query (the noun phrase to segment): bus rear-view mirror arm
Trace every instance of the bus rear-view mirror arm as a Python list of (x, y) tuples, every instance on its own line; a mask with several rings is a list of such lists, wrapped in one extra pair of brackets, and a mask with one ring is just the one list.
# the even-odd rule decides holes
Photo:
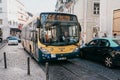
[(37, 28), (40, 28), (41, 24), (40, 19), (37, 18)]
[(80, 33), (81, 31), (81, 27), (80, 23), (78, 23), (79, 29)]

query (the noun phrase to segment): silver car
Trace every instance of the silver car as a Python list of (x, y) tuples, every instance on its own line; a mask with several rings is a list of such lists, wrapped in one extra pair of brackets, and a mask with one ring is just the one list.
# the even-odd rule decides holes
[(18, 45), (18, 40), (16, 38), (12, 37), (8, 39), (8, 45)]

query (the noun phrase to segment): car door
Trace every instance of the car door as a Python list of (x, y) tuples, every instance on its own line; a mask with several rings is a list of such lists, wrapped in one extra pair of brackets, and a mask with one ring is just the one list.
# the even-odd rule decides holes
[(93, 59), (93, 55), (95, 54), (97, 46), (98, 46), (98, 40), (97, 39), (95, 40), (91, 40), (93, 41), (89, 42), (85, 49), (86, 49), (85, 52), (86, 50), (85, 55), (86, 57), (90, 59)]
[(98, 41), (98, 48), (97, 46), (96, 51), (93, 56), (94, 56), (94, 59), (98, 61), (102, 61), (104, 59), (104, 55), (108, 52), (110, 43), (109, 42), (109, 41), (105, 39), (101, 39), (99, 40)]

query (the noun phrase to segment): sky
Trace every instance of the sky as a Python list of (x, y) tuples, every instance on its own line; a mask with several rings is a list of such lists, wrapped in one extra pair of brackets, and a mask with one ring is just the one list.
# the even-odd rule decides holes
[(55, 7), (57, 0), (21, 0), (21, 1), (25, 6), (27, 10), (28, 11), (34, 14), (38, 14), (42, 12), (50, 12), (55, 11)]

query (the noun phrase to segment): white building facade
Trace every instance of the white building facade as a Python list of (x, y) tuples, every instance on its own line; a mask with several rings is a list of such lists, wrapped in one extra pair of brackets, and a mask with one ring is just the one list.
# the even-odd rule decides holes
[(100, 5), (101, 3), (100, 8), (100, 34), (102, 37), (104, 33), (106, 33), (108, 37), (112, 37), (113, 35), (113, 31), (112, 33), (113, 29), (113, 14), (114, 10), (120, 9), (120, 3), (119, 5), (120, 1), (120, 0), (100, 0)]
[(0, 27), (2, 31), (3, 34), (2, 35), (3, 39), (7, 39), (5, 38), (11, 35), (17, 36), (15, 35), (17, 34), (16, 31), (19, 32), (22, 27), (22, 26), (27, 20), (28, 16), (25, 10), (25, 6), (19, 1), (21, 0), (0, 0), (0, 20), (1, 22)]
[[(8, 29), (9, 27), (8, 26), (8, 22), (7, 24), (8, 20), (7, 7), (7, 1), (5, 0), (0, 0), (0, 26), (1, 32), (1, 36), (3, 39), (7, 36), (5, 35), (9, 35), (10, 29)], [(3, 31), (4, 31), (4, 32), (3, 33)]]

